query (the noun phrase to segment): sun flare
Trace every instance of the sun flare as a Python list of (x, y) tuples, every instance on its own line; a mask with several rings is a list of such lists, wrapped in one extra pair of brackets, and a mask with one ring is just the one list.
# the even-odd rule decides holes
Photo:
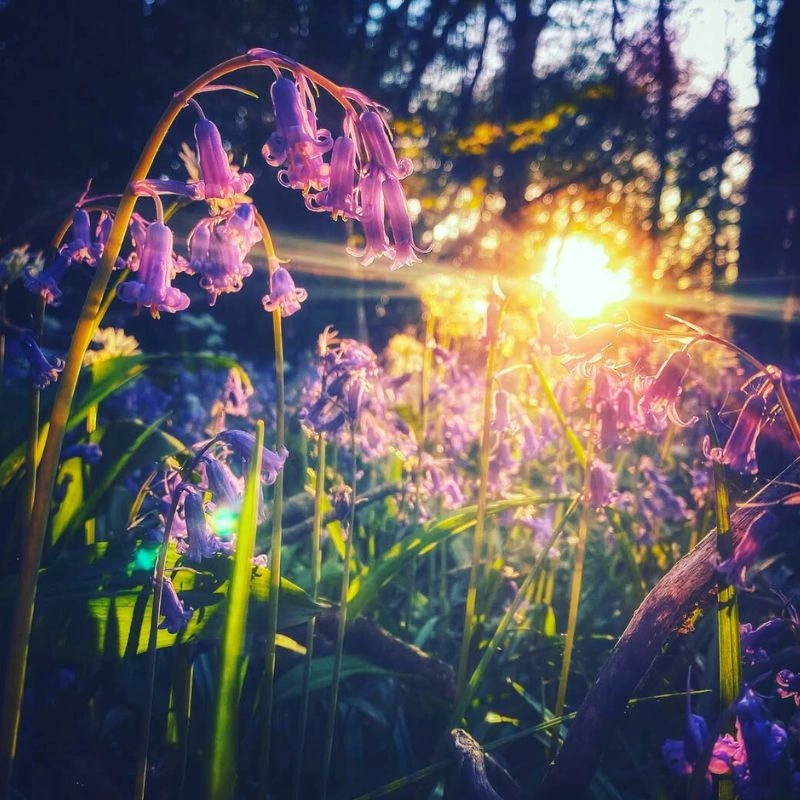
[(599, 315), (605, 307), (628, 297), (631, 292), (631, 272), (627, 269), (612, 270), (608, 265), (610, 258), (603, 246), (583, 236), (569, 236), (565, 238), (553, 238), (548, 245), (543, 270), (534, 277), (548, 292), (553, 294), (562, 310), (573, 318), (591, 318)]

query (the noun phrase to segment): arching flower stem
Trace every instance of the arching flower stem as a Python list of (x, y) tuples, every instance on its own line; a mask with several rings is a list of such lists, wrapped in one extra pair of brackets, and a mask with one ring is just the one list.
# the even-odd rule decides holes
[[(266, 796), (268, 788), (274, 677), (276, 658), (276, 642), (281, 571), (283, 484), (283, 470), (278, 475), (274, 486), (270, 559), (270, 590), (269, 594), (266, 663), (261, 685), (261, 695), (264, 705), (262, 721), (262, 747), (259, 760), (259, 780), (262, 796)], [(276, 397), (276, 448), (279, 452), (285, 444), (285, 383), (284, 354), (282, 334), (282, 319), (280, 309), (272, 311), (275, 359)], [(262, 235), (262, 239), (267, 258), (268, 269), (272, 271), (279, 263), (268, 226), (260, 213), (254, 209), (255, 222)]]
[(246, 54), (227, 60), (207, 71), (175, 95), (152, 132), (133, 170), (127, 187), (120, 201), (103, 254), (95, 271), (74, 331), (63, 372), (56, 391), (47, 438), (41, 460), (32, 512), (25, 532), (15, 610), (10, 633), (8, 662), (3, 687), (2, 713), (0, 717), (0, 794), (10, 794), (12, 773), (16, 750), (23, 692), (39, 570), (63, 440), (84, 356), (91, 342), (103, 298), (123, 242), (137, 199), (131, 188), (137, 182), (145, 179), (169, 130), (191, 97), (217, 79), (243, 68), (272, 65), (282, 61), (276, 53), (272, 59), (256, 61)]

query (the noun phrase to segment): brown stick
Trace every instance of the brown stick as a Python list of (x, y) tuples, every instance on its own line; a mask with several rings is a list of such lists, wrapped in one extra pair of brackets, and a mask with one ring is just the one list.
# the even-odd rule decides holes
[[(715, 568), (717, 562), (716, 533), (713, 529), (692, 551), (678, 561), (645, 598), (618, 641), (578, 711), (564, 744), (546, 776), (538, 796), (579, 798), (586, 791), (600, 759), (605, 742), (610, 741), (632, 695), (667, 642), (684, 627), (693, 612), (707, 608), (715, 601), (717, 580)], [(732, 515), (731, 522), (735, 546), (754, 519), (764, 511), (764, 506), (778, 503), (788, 494), (797, 492), (800, 475), (800, 459), (792, 464)], [(796, 519), (798, 512), (785, 505), (784, 510)]]

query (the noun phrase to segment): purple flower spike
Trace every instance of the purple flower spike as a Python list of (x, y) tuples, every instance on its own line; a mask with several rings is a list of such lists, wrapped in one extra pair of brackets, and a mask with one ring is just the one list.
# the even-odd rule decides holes
[(366, 145), (369, 158), (369, 169), (374, 170), (380, 170), (388, 177), (399, 179), (407, 177), (413, 170), (412, 162), (408, 158), (397, 159), (390, 140), (385, 122), (379, 113), (375, 111), (367, 111), (359, 117), (359, 129)]
[(307, 107), (296, 82), (280, 76), (271, 87), (271, 96), (278, 130), (272, 134), (261, 153), (271, 166), (287, 165), (277, 175), (282, 185), (307, 192), (310, 188), (321, 189), (327, 185), (329, 167), (324, 162), (322, 156), (332, 148), (333, 142), (330, 132), (324, 129), (317, 130), (314, 110)]
[(253, 176), (249, 173), (236, 173), (232, 170), (218, 129), (214, 123), (207, 119), (201, 119), (196, 123), (194, 131), (197, 147), (200, 172), (200, 179), (197, 186), (204, 199), (214, 199), (225, 200), (247, 192), (253, 182)]
[(282, 317), (288, 317), (300, 310), (302, 304), (308, 297), (306, 289), (296, 287), (290, 274), (285, 268), (278, 266), (270, 275), (270, 293), (263, 298), (262, 302), (265, 310), (271, 312), (279, 309)]
[(173, 232), (165, 225), (155, 222), (147, 226), (144, 244), (139, 257), (137, 276), (140, 280), (123, 282), (118, 289), (118, 295), (121, 300), (150, 308), (154, 318), (158, 318), (160, 310), (172, 313), (186, 309), (190, 302), (189, 297), (178, 289), (171, 286), (172, 273), (175, 269), (173, 251)]
[(179, 597), (170, 578), (164, 576), (162, 585), (161, 614), (165, 618), (159, 625), (159, 629), (165, 629), (172, 634), (177, 634), (183, 631), (186, 627), (193, 614), (193, 608), (186, 609)]
[[(752, 475), (758, 473), (758, 466), (756, 458), (756, 441), (766, 418), (767, 406), (765, 398), (761, 395), (751, 395), (744, 403), (733, 429), (724, 448), (714, 448), (707, 452), (707, 456), (721, 463), (726, 464), (733, 470), (740, 473)], [(704, 443), (706, 451), (708, 445)]]
[(355, 144), (353, 140), (345, 135), (336, 139), (334, 143), (331, 156), (329, 184), (326, 190), (312, 194), (306, 195), (306, 206), (313, 211), (328, 211), (335, 220), (341, 215), (342, 219), (352, 219), (356, 217), (356, 204), (354, 196), (356, 169), (355, 164)]
[(640, 401), (640, 409), (646, 418), (651, 418), (657, 427), (662, 428), (667, 419), (682, 427), (687, 427), (696, 421), (696, 416), (686, 422), (681, 419), (677, 410), (677, 401), (681, 391), (681, 384), (687, 374), (690, 364), (690, 357), (688, 351), (682, 350), (674, 352), (660, 368), (655, 378), (649, 379)]
[(360, 202), (360, 221), (364, 230), (365, 245), (361, 253), (352, 248), (347, 248), (347, 252), (354, 257), (362, 259), (362, 264), (366, 266), (383, 255), (395, 259), (395, 251), (390, 245), (384, 227), (385, 208), (382, 187), (383, 177), (378, 173), (371, 173), (361, 179), (358, 190)]

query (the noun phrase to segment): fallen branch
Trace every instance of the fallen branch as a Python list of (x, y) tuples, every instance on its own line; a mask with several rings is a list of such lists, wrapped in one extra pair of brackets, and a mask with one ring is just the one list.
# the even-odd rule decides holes
[[(670, 639), (682, 630), (696, 611), (706, 609), (715, 602), (717, 586), (717, 559), (716, 532), (712, 530), (692, 551), (678, 561), (650, 592), (639, 607), (617, 643), (577, 713), (569, 734), (543, 782), (539, 796), (577, 798), (586, 791), (600, 759), (605, 744), (613, 739), (613, 733), (624, 713), (628, 702), (652, 665)], [(800, 461), (796, 461), (733, 514), (731, 522), (736, 546), (753, 520), (764, 512), (764, 507), (780, 503), (789, 493), (797, 493), (800, 479)], [(797, 520), (796, 506), (776, 506), (786, 520)]]

